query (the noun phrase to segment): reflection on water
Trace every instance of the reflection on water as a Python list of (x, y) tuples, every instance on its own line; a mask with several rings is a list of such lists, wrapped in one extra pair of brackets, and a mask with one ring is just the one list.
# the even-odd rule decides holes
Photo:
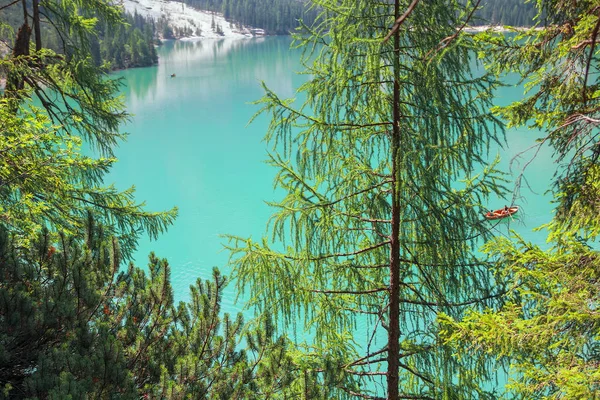
[[(128, 102), (130, 112), (135, 113), (142, 107), (161, 107), (166, 103), (186, 101), (196, 101), (217, 96), (231, 96), (232, 100), (240, 86), (251, 84), (257, 85), (263, 80), (280, 95), (286, 97), (292, 96), (294, 92), (293, 73), (298, 67), (298, 53), (289, 50), (290, 38), (253, 38), (251, 39), (224, 39), (189, 41), (167, 41), (159, 48), (159, 65), (154, 67), (125, 71), (119, 73), (126, 77), (130, 92)], [(275, 55), (277, 62), (273, 62)]]
[[(147, 96), (150, 89), (154, 87), (157, 79), (156, 68), (152, 67), (148, 68), (141, 68), (132, 73), (129, 71), (122, 72), (121, 74), (127, 74), (127, 85), (130, 91), (131, 98), (143, 98)], [(133, 110), (129, 109), (129, 113)]]

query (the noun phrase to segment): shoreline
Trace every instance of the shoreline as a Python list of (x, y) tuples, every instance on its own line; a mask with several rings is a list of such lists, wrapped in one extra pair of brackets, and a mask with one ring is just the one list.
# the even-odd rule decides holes
[(514, 31), (522, 32), (527, 31), (532, 29), (537, 30), (541, 30), (544, 28), (538, 27), (516, 27), (505, 25), (477, 25), (475, 26), (467, 26), (463, 28), (464, 31), (472, 33), (479, 33), (492, 30), (490, 31), (496, 32), (503, 33), (516, 32)]

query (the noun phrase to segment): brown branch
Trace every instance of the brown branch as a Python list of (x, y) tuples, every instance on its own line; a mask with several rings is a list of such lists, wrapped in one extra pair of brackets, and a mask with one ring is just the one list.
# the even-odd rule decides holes
[(36, 51), (40, 51), (42, 48), (41, 34), (40, 23), (39, 4), (39, 0), (33, 0), (33, 18), (34, 31), (35, 37)]
[(339, 387), (341, 390), (353, 396), (360, 398), (374, 400), (386, 400), (386, 398), (368, 395), (357, 392), (355, 392), (343, 387)]
[(330, 126), (334, 126), (340, 128), (340, 127), (354, 129), (364, 128), (368, 127), (385, 126), (390, 126), (393, 124), (390, 122), (370, 123), (366, 124), (344, 123), (333, 123), (323, 122), (323, 124)]
[(23, 14), (24, 20), (24, 22), (23, 26), (27, 26), (28, 24), (28, 19), (27, 6), (27, 2), (26, 0), (22, 0)]
[(378, 330), (377, 325), (381, 324), (382, 327), (387, 331), (389, 331), (389, 327), (387, 325), (384, 320), (386, 312), (388, 311), (389, 303), (384, 307), (379, 309), (378, 318), (372, 330), (371, 335), (367, 344), (367, 353), (370, 353), (371, 346)]
[(315, 293), (330, 294), (349, 294), (356, 295), (369, 294), (386, 291), (390, 290), (386, 287), (384, 288), (379, 288), (368, 290), (362, 291), (340, 290), (327, 290), (309, 289), (305, 289), (309, 292)]
[(369, 315), (374, 315), (379, 316), (380, 314), (380, 312), (376, 311), (371, 311), (363, 310), (355, 308), (347, 307), (339, 307), (338, 309), (340, 310), (347, 311), (360, 314)]
[(364, 376), (384, 376), (388, 374), (385, 372), (368, 372), (354, 371), (345, 369), (344, 371), (349, 374), (353, 375)]
[(338, 199), (334, 200), (324, 203), (319, 203), (307, 209), (315, 208), (319, 208), (331, 206), (348, 199), (355, 196), (365, 193), (378, 188), (384, 185), (393, 182), (390, 180), (385, 180), (383, 181), (354, 193), (349, 194)]
[(424, 345), (417, 350), (412, 351), (403, 353), (400, 355), (400, 359), (407, 357), (427, 351), (431, 350), (434, 346), (432, 345)]
[[(474, 12), (476, 11), (480, 4), (481, 0), (477, 0), (477, 1), (470, 13), (460, 28), (452, 35), (443, 39), (435, 50), (437, 52), (454, 40), (466, 26), (473, 16)], [(427, 59), (434, 50), (432, 48), (425, 57)]]
[(591, 63), (593, 56), (596, 43), (596, 37), (600, 29), (600, 15), (596, 24), (596, 25), (592, 34), (592, 41), (590, 47), (590, 51), (589, 56), (587, 60), (586, 68), (584, 76), (583, 89), (583, 100), (584, 104), (587, 103), (587, 97), (586, 93), (587, 83)]
[(357, 219), (364, 222), (375, 223), (383, 223), (387, 224), (391, 223), (391, 220), (387, 219), (380, 219), (366, 218), (359, 215), (354, 215), (346, 212), (340, 211), (338, 211), (339, 214), (347, 217)]
[(424, 381), (430, 384), (434, 385), (434, 382), (429, 378), (405, 364), (401, 363), (399, 363), (400, 367), (408, 371), (412, 374), (420, 378)]
[(16, 0), (6, 5), (0, 7), (0, 11), (13, 5), (17, 3), (22, 0)]
[(463, 263), (423, 263), (413, 259), (409, 259), (401, 258), (400, 261), (407, 264), (414, 265), (433, 267), (447, 267), (451, 266), (470, 267), (476, 267), (486, 265), (491, 263), (487, 262)]
[[(384, 263), (386, 264), (381, 264), (361, 265), (350, 265), (347, 267), (354, 269), (378, 269), (389, 268), (389, 263)], [(339, 266), (342, 268), (345, 266)]]
[[(455, 303), (449, 302), (431, 302), (423, 300), (419, 301), (418, 300), (404, 299), (398, 300), (402, 303), (419, 305), (433, 307), (460, 307), (473, 304), (479, 303), (483, 301), (491, 299), (500, 297), (506, 294), (509, 291), (503, 290), (503, 291), (485, 296), (479, 298), (466, 300), (462, 302)], [(415, 289), (408, 287), (413, 291), (418, 294)]]
[(370, 358), (388, 351), (387, 350), (387, 346), (373, 353), (368, 354), (365, 356), (351, 363), (344, 366), (344, 368), (346, 368), (357, 365), (364, 365), (362, 362)]
[(356, 366), (363, 365), (375, 364), (377, 363), (386, 362), (387, 360), (387, 356), (377, 359), (364, 361), (358, 362), (355, 364)]
[(578, 44), (571, 47), (572, 50), (577, 50), (581, 48), (591, 44), (593, 43), (591, 39), (590, 39), (582, 41)]
[(419, 2), (421, 0), (413, 0), (403, 15), (398, 18), (392, 27), (390, 31), (385, 37), (383, 40), (384, 44), (385, 43), (389, 40), (390, 37), (396, 33), (405, 20), (414, 10), (414, 9)]
[(284, 256), (284, 258), (289, 260), (296, 261), (301, 261), (299, 260), (308, 261), (321, 261), (329, 258), (342, 257), (348, 257), (358, 255), (378, 248), (386, 245), (391, 242), (388, 240), (383, 242), (375, 244), (375, 245), (352, 252), (344, 253), (336, 253), (328, 254), (316, 257), (312, 257), (304, 258), (300, 257)]
[(562, 125), (558, 127), (558, 129), (562, 129), (568, 127), (568, 126), (578, 122), (583, 121), (594, 124), (600, 124), (600, 119), (595, 119), (579, 113), (577, 113), (568, 117)]

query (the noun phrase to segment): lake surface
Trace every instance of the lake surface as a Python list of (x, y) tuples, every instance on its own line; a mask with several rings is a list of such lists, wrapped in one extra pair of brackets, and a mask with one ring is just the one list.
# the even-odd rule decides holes
[[(283, 97), (293, 97), (295, 89), (307, 78), (295, 73), (301, 71), (300, 50), (289, 50), (289, 37), (269, 37), (257, 39), (208, 40), (192, 42), (168, 42), (159, 48), (159, 66), (121, 71), (126, 86), (123, 92), (129, 112), (134, 115), (125, 129), (131, 136), (115, 151), (119, 160), (107, 181), (122, 189), (136, 185), (136, 199), (146, 201), (149, 210), (164, 210), (178, 205), (180, 214), (175, 224), (156, 241), (142, 240), (136, 255), (136, 265), (144, 266), (150, 251), (169, 260), (172, 270), (171, 276), (176, 299), (187, 300), (189, 286), (198, 278), (209, 279), (215, 265), (228, 275), (227, 253), (223, 251), (223, 233), (258, 239), (263, 235), (271, 211), (265, 202), (278, 199), (271, 183), (276, 172), (263, 162), (266, 158), (266, 145), (262, 140), (268, 124), (267, 117), (261, 116), (252, 125), (246, 125), (259, 106), (249, 104), (262, 96), (261, 81), (265, 81), (270, 88)], [(546, 234), (531, 229), (549, 221), (552, 212), (549, 198), (545, 195), (554, 168), (548, 151), (542, 151), (528, 167), (526, 177), (530, 187), (522, 187), (520, 198), (492, 199), (489, 208), (499, 208), (514, 202), (521, 207), (518, 220), (497, 225), (498, 233), (505, 234), (512, 228), (531, 241), (543, 243)], [(510, 160), (533, 144), (538, 134), (522, 129), (507, 132), (508, 146), (504, 149), (492, 148), (492, 155), (501, 154), (502, 166), (508, 170)], [(521, 88), (507, 87), (498, 92), (498, 104), (505, 104), (522, 96)], [(230, 284), (223, 299), (224, 312), (238, 312), (244, 305), (234, 303), (234, 287)], [(525, 159), (513, 165), (514, 172), (518, 172), (532, 155), (531, 150)]]

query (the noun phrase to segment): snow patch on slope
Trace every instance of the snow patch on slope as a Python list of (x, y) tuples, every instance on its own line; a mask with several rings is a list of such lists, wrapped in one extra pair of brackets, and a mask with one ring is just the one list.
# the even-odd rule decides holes
[[(185, 29), (193, 32), (189, 39), (200, 38), (236, 38), (251, 37), (254, 35), (261, 35), (264, 33), (261, 29), (239, 28), (234, 26), (224, 19), (222, 14), (199, 10), (180, 2), (160, 0), (122, 0), (121, 3), (125, 10), (132, 14), (137, 13), (146, 17), (150, 17), (157, 21), (164, 17), (167, 19), (169, 26), (181, 31)], [(215, 26), (220, 26), (221, 33), (217, 33), (213, 26), (213, 20)]]

